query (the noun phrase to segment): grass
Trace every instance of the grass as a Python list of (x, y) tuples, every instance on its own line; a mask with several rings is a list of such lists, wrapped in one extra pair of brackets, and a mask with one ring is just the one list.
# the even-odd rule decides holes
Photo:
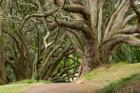
[(0, 93), (20, 93), (20, 91), (25, 89), (26, 88), (30, 87), (34, 84), (8, 84), (10, 85), (6, 85), (0, 86)]
[(36, 84), (39, 83), (52, 83), (48, 81), (40, 80), (39, 82), (35, 80), (21, 80), (23, 81), (14, 82), (10, 84), (6, 85), (0, 86), (0, 93), (19, 93), (23, 90), (29, 87), (31, 87)]
[(116, 82), (110, 84), (97, 92), (98, 93), (113, 93), (113, 91), (117, 90), (125, 86), (131, 82), (136, 80), (140, 80), (140, 74), (134, 74), (126, 78), (124, 78)]
[(104, 67), (100, 67), (91, 72), (88, 73), (84, 75), (81, 79), (85, 81), (89, 81), (100, 85), (101, 89), (99, 92), (100, 93), (112, 93), (113, 90), (114, 92), (114, 90), (119, 88), (125, 85), (134, 80), (140, 80), (140, 63), (133, 64), (129, 64), (122, 62), (114, 64), (112, 64), (111, 67), (108, 68)]
[(128, 75), (132, 74), (133, 73), (140, 72), (140, 63), (134, 64), (129, 64), (121, 62), (122, 63), (119, 63), (111, 65), (112, 66), (108, 68), (104, 67), (100, 67), (91, 72), (86, 74), (84, 77), (85, 80), (92, 80), (97, 78), (101, 78), (103, 81), (103, 79), (107, 79), (111, 77), (108, 76), (113, 76), (113, 78), (120, 78), (123, 74)]
[(120, 79), (123, 78), (129, 77), (130, 75), (140, 73), (140, 63), (134, 64), (129, 64), (121, 62), (121, 63), (112, 64), (111, 67), (108, 68), (104, 67), (100, 67), (89, 73), (88, 73), (81, 78), (82, 79), (86, 81), (92, 81), (100, 83), (102, 86), (106, 86), (111, 83)]
[(40, 83), (46, 83), (47, 84), (52, 82), (50, 81), (42, 80), (36, 81), (38, 80), (24, 80), (15, 82), (12, 83), (21, 84), (21, 83), (24, 84), (24, 83), (27, 84)]

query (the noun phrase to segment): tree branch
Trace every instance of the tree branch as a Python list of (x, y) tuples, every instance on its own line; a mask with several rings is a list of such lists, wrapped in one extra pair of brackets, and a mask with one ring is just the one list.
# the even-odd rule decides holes
[(68, 22), (61, 20), (57, 19), (56, 21), (58, 22), (56, 23), (57, 22), (53, 23), (52, 24), (49, 28), (51, 29), (49, 30), (52, 30), (59, 26), (61, 27), (65, 27), (76, 30), (80, 30), (84, 33), (85, 33), (86, 36), (90, 36), (93, 35), (89, 32), (91, 32), (88, 26), (86, 24), (85, 25), (83, 21), (76, 21)]
[(53, 44), (56, 40), (58, 36), (60, 28), (58, 28), (58, 30), (55, 34), (52, 41), (50, 42), (46, 42), (46, 41), (48, 38), (50, 34), (47, 34), (44, 38), (44, 45), (46, 49)]
[(122, 9), (121, 10), (117, 15), (115, 21), (114, 19), (114, 23), (111, 28), (111, 32), (116, 31), (113, 29), (118, 29), (122, 28), (122, 25), (124, 21), (124, 19), (128, 12), (130, 6), (129, 2), (126, 2)]
[(30, 18), (35, 18), (33, 17), (40, 18), (46, 18), (52, 15), (57, 12), (59, 8), (53, 8), (55, 9), (51, 9), (43, 14), (33, 14), (26, 17), (22, 23), (21, 27), (21, 31), (22, 30), (25, 24)]
[(1, 5), (3, 0), (0, 0), (0, 5)]
[(129, 0), (130, 2), (130, 4), (132, 8), (138, 17), (139, 19), (140, 17), (140, 12), (138, 8), (135, 3), (135, 0)]
[(102, 40), (101, 36), (102, 38), (102, 31), (103, 17), (103, 9), (105, 2), (105, 0), (100, 0), (99, 11), (98, 16), (99, 14), (98, 25), (98, 42), (100, 45), (101, 42), (101, 38)]
[(140, 39), (137, 38), (133, 36), (128, 36), (123, 39), (123, 43), (126, 43), (131, 45), (134, 46), (140, 47)]
[(88, 10), (83, 6), (79, 5), (65, 5), (64, 10), (65, 11), (74, 13), (78, 13), (82, 14), (85, 20), (89, 20), (90, 18), (90, 14)]
[[(75, 34), (70, 31), (69, 30), (72, 30), (70, 29), (65, 29), (68, 30), (68, 31), (66, 33), (69, 38), (70, 36), (70, 39), (73, 44), (75, 48), (80, 54), (82, 56), (84, 53), (84, 46), (83, 41), (79, 36), (78, 34)], [(74, 31), (73, 30), (73, 32), (74, 32)]]
[(111, 18), (105, 30), (104, 39), (104, 41), (107, 39), (108, 33), (110, 30), (112, 26), (117, 15), (121, 10), (124, 6), (124, 5), (126, 2), (126, 0), (123, 0), (119, 7), (118, 8), (111, 17)]
[(129, 0), (130, 2), (130, 4), (132, 8), (136, 14), (138, 18), (138, 19), (137, 22), (138, 20), (137, 26), (137, 30), (140, 30), (140, 12), (138, 8), (135, 3), (135, 0)]
[(123, 23), (122, 27), (125, 27), (127, 23), (131, 20), (136, 17), (136, 14), (132, 13), (134, 14), (132, 14), (125, 18)]
[(140, 36), (140, 33), (136, 33), (132, 34), (127, 35), (129, 34), (126, 35), (122, 34), (115, 36), (112, 40), (106, 41), (108, 42), (104, 43), (104, 46), (110, 46), (108, 47), (109, 49), (110, 50), (114, 49), (115, 46), (121, 43), (124, 43), (129, 44), (133, 46), (137, 46), (140, 47), (140, 39), (139, 39), (135, 37)]
[(137, 26), (135, 25), (133, 26), (128, 26), (124, 28), (119, 31), (119, 34), (129, 34), (140, 33), (139, 29), (138, 31), (137, 28)]

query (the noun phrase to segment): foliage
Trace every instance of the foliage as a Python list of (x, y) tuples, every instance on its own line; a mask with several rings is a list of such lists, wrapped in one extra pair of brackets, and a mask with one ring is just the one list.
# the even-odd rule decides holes
[(124, 45), (119, 46), (115, 49), (117, 50), (114, 50), (111, 56), (110, 61), (112, 63), (121, 62), (121, 61), (129, 63), (139, 63), (140, 61), (140, 48), (127, 45), (124, 44)]
[(8, 65), (6, 66), (7, 78), (10, 84), (11, 81), (12, 82), (16, 81), (15, 73), (14, 73), (12, 68)]

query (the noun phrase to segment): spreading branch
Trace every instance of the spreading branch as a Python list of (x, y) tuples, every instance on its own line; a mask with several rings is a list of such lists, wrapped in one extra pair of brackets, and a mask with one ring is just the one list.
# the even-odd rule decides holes
[(137, 22), (138, 22), (137, 25), (137, 30), (140, 30), (140, 12), (136, 4), (135, 5), (135, 0), (130, 0), (130, 4), (132, 8), (136, 14), (138, 19)]
[(88, 10), (83, 6), (79, 5), (66, 5), (64, 8), (65, 11), (74, 13), (78, 13), (82, 14), (85, 20), (89, 20), (90, 18), (90, 14)]
[(136, 17), (136, 14), (132, 13), (134, 14), (132, 14), (125, 18), (123, 23), (122, 27), (125, 27), (129, 21)]
[(86, 36), (91, 36), (90, 32), (91, 32), (88, 26), (86, 24), (85, 25), (83, 21), (76, 21), (68, 22), (58, 19), (56, 19), (57, 22), (52, 23), (49, 27), (50, 30), (54, 30), (56, 27), (60, 26), (61, 27), (65, 27), (76, 30), (80, 30), (84, 33), (85, 33)]
[(139, 29), (138, 31), (137, 29), (137, 26), (135, 25), (133, 26), (127, 26), (119, 31), (119, 34), (127, 34), (140, 33)]
[(134, 46), (140, 47), (140, 39), (137, 38), (133, 36), (128, 36), (124, 38), (123, 42), (131, 45)]
[(32, 18), (46, 18), (52, 15), (57, 12), (59, 8), (53, 8), (55, 9), (50, 9), (50, 10), (42, 14), (33, 14), (26, 17), (22, 23), (21, 30), (22, 30), (27, 21)]
[(105, 30), (104, 38), (104, 42), (106, 40), (109, 32), (112, 26), (117, 15), (121, 10), (124, 6), (124, 5), (126, 2), (126, 0), (123, 0), (119, 7), (117, 9), (111, 17), (111, 18)]

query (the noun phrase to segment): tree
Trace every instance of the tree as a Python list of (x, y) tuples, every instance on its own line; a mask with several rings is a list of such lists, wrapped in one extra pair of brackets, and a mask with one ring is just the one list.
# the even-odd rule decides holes
[[(140, 46), (140, 41), (138, 38), (140, 30), (139, 29), (139, 12), (137, 9), (136, 5), (134, 5), (134, 1), (130, 0), (130, 3), (129, 0), (119, 0), (117, 4), (117, 0), (113, 0), (111, 5), (110, 3), (109, 5), (110, 0), (65, 0), (67, 1), (59, 0), (55, 0), (55, 4), (61, 6), (62, 6), (62, 10), (66, 12), (67, 13), (61, 12), (61, 16), (63, 16), (64, 17), (57, 16), (53, 25), (52, 28), (56, 28), (56, 25), (61, 27), (64, 28), (69, 28), (71, 32), (73, 32), (75, 36), (76, 37), (70, 37), (76, 39), (74, 42), (74, 44), (79, 51), (83, 57), (83, 61), (81, 69), (81, 73), (87, 72), (92, 70), (98, 66), (106, 63), (109, 59), (109, 57), (113, 49), (118, 45), (124, 43), (129, 44), (135, 46)], [(138, 19), (138, 23), (133, 25), (129, 24), (130, 20), (134, 19), (137, 14)], [(108, 14), (105, 13), (109, 8), (114, 9), (113, 11)], [(79, 42), (75, 42), (76, 41), (80, 41), (80, 40), (84, 40), (84, 44)], [(131, 3), (132, 9), (136, 12), (134, 13), (129, 9), (131, 9), (130, 5)], [(61, 18), (66, 18), (65, 21)], [(79, 35), (82, 33), (81, 37)], [(83, 47), (85, 48), (83, 50), (82, 46)], [(79, 39), (77, 37), (81, 38)], [(66, 19), (68, 20), (67, 22)]]
[(4, 56), (5, 52), (4, 54), (3, 41), (3, 29), (2, 31), (3, 28), (3, 24), (2, 26), (3, 20), (3, 13), (4, 11), (2, 9), (2, 4), (1, 6), (2, 2), (0, 2), (0, 84), (4, 84), (8, 82), (7, 81), (5, 69), (5, 57)]
[[(140, 46), (140, 42), (138, 38), (139, 34), (139, 23), (134, 22), (132, 25), (130, 22), (131, 20), (136, 18), (137, 16), (139, 21), (139, 12), (134, 2), (127, 0), (72, 0), (52, 0), (54, 1), (46, 0), (41, 0), (33, 1), (31, 0), (30, 5), (36, 7), (34, 11), (28, 13), (27, 14), (25, 10), (25, 14), (21, 16), (24, 20), (20, 30), (20, 32), (26, 32), (27, 28), (33, 24), (29, 24), (33, 20), (35, 24), (39, 26), (40, 30), (42, 30), (42, 29), (47, 32), (46, 36), (44, 38), (43, 42), (45, 47), (42, 51), (47, 51), (44, 58), (45, 60), (38, 62), (40, 63), (39, 67), (40, 67), (39, 71), (41, 79), (47, 77), (47, 79), (49, 78), (48, 73), (53, 73), (56, 67), (65, 56), (65, 50), (69, 49), (70, 51), (71, 45), (67, 48), (66, 45), (64, 45), (58, 44), (58, 40), (59, 41), (65, 42), (64, 38), (61, 39), (61, 37), (67, 35), (70, 39), (73, 44), (74, 47), (78, 52), (81, 57), (82, 60), (80, 73), (84, 73), (90, 71), (103, 64), (106, 64), (109, 59), (109, 57), (111, 53), (117, 45), (124, 43), (129, 44), (135, 46)], [(55, 67), (51, 65), (51, 69), (50, 71), (45, 69), (49, 69), (50, 65), (47, 64), (51, 61), (52, 63), (56, 63)], [(60, 37), (56, 39), (54, 33), (59, 30), (59, 34), (60, 32), (62, 33), (58, 36)], [(57, 54), (61, 53), (60, 56), (60, 60), (58, 55), (54, 57), (55, 52)], [(134, 13), (132, 12), (132, 8), (136, 12)], [(21, 15), (22, 14), (18, 13), (17, 16)], [(18, 38), (22, 37), (26, 38), (25, 36), (21, 36)], [(57, 44), (55, 45), (55, 41), (57, 41)], [(56, 36), (57, 38), (57, 33)], [(21, 40), (24, 41), (26, 40)], [(55, 51), (58, 50), (57, 52)], [(66, 52), (69, 53), (68, 51)], [(47, 57), (45, 56), (48, 55)], [(54, 61), (51, 60), (53, 59)]]
[[(49, 20), (52, 20), (51, 15), (57, 12), (58, 8), (54, 9), (50, 9), (54, 12), (47, 11), (47, 12), (44, 16), (44, 9), (50, 8), (49, 3), (53, 3), (52, 2), (48, 2), (48, 0), (40, 0), (42, 1), (36, 0), (37, 1), (31, 0), (13, 0), (11, 1), (9, 0), (9, 4), (7, 10), (8, 15), (4, 17), (6, 18), (6, 19), (4, 23), (4, 27), (3, 30), (4, 34), (3, 38), (5, 42), (5, 46), (4, 46), (7, 57), (6, 61), (7, 65), (11, 67), (10, 69), (12, 69), (16, 78), (16, 80), (31, 79), (31, 78), (36, 79), (43, 79), (48, 80), (48, 79), (53, 81), (55, 82), (59, 81), (57, 79), (61, 80), (68, 81), (72, 78), (75, 77), (75, 73), (77, 73), (77, 71), (79, 64), (79, 62), (75, 57), (71, 56), (75, 54), (75, 53), (74, 49), (66, 33), (61, 32), (61, 28), (58, 28), (46, 34), (47, 30), (47, 22), (45, 18), (46, 14), (49, 18)], [(43, 16), (39, 17), (38, 14), (33, 15), (36, 13), (43, 14)], [(24, 22), (26, 23), (24, 26)], [(73, 70), (71, 69), (76, 68)], [(44, 6), (44, 8), (41, 7)], [(46, 3), (41, 3), (44, 2)], [(34, 17), (36, 18), (31, 18)]]

